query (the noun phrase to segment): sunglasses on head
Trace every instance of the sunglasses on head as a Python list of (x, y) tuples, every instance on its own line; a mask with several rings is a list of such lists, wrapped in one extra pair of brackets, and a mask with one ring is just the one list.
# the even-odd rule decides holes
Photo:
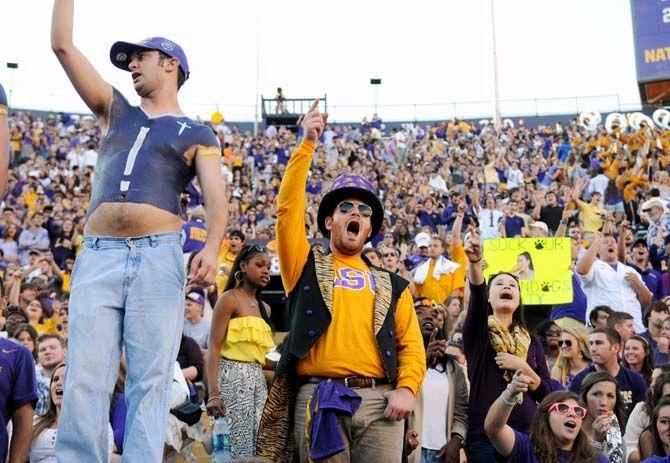
[(337, 207), (340, 212), (346, 214), (350, 212), (357, 207), (359, 212), (362, 216), (367, 218), (371, 216), (373, 212), (372, 207), (366, 204), (359, 204), (358, 206), (348, 201), (342, 201)]
[(558, 342), (558, 346), (561, 347), (564, 345), (569, 348), (572, 347), (572, 340), (559, 340)]
[(548, 411), (548, 413), (555, 411), (563, 415), (568, 415), (568, 413), (572, 411), (577, 418), (584, 419), (587, 414), (587, 410), (583, 407), (576, 405), (574, 406), (567, 403), (559, 402), (552, 404)]
[(252, 244), (248, 249), (247, 254), (256, 253), (265, 253), (269, 254), (270, 253), (269, 249), (265, 246), (262, 246), (258, 244)]

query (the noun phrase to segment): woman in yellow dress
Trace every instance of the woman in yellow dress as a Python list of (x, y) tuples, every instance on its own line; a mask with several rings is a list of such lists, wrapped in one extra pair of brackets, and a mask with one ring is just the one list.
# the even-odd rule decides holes
[(231, 275), (221, 296), (216, 304), (211, 325), (210, 342), (206, 362), (209, 397), (207, 404), (207, 414), (216, 418), (224, 416), (231, 431), (233, 459), (255, 456), (255, 444), (260, 420), (267, 395), (267, 387), (263, 372), (265, 357), (274, 345), (270, 324), (270, 307), (260, 299), (260, 290), (269, 284), (271, 261), (269, 249), (256, 245), (245, 245), (240, 251), (231, 269)]

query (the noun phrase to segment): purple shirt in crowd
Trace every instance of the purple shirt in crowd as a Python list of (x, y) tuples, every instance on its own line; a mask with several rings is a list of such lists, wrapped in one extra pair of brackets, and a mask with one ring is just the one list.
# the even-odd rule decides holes
[[(488, 441), (484, 431), (484, 421), (489, 408), (507, 386), (508, 382), (503, 377), (504, 370), (499, 369), (495, 361), (496, 353), (489, 340), (487, 321), (487, 292), (486, 285), (470, 285), (470, 297), (467, 315), (463, 327), (464, 349), (468, 367), (468, 375), (471, 386), (468, 416), (469, 420), (468, 441)], [(551, 383), (544, 352), (539, 339), (532, 337), (526, 361), (541, 379), (541, 384), (536, 390), (524, 394), (523, 403), (515, 407), (508, 422), (511, 427), (522, 432), (527, 432), (536, 413), (537, 407), (536, 402), (540, 402), (551, 390)]]
[(37, 402), (35, 369), (30, 352), (20, 344), (0, 338), (0, 462), (6, 461), (9, 443), (7, 425), (15, 411), (26, 404), (32, 404), (33, 410)]
[(660, 352), (658, 348), (658, 344), (656, 340), (652, 336), (648, 329), (639, 335), (647, 339), (651, 346), (654, 352), (654, 361), (655, 365), (659, 365), (668, 362), (668, 354)]
[[(532, 444), (528, 435), (514, 430), (515, 440), (514, 446), (511, 455), (506, 459), (503, 458), (502, 461), (511, 462), (539, 463), (539, 460), (533, 451)], [(568, 463), (570, 460), (570, 452), (562, 450), (558, 450), (558, 463)], [(610, 461), (601, 454), (598, 454), (598, 459), (596, 460), (600, 463), (607, 463)]]
[(125, 423), (127, 412), (127, 405), (125, 399), (125, 392), (115, 392), (112, 397), (110, 409), (110, 424), (113, 430), (114, 439), (114, 443), (119, 453), (123, 454), (123, 444), (125, 432)]
[[(620, 365), (619, 371), (615, 378), (617, 382), (619, 390), (623, 399), (626, 410), (626, 416), (630, 415), (633, 409), (638, 402), (645, 401), (648, 387), (643, 378), (637, 373)], [(583, 380), (589, 373), (596, 372), (596, 366), (592, 364), (574, 377), (568, 389), (575, 393), (580, 394), (581, 386)]]

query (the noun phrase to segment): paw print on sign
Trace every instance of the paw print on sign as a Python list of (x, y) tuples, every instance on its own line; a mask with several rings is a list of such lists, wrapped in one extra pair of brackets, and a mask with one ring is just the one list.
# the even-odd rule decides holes
[(550, 284), (547, 282), (545, 282), (541, 284), (541, 290), (544, 292), (549, 292), (550, 290)]
[(539, 250), (545, 249), (544, 248), (546, 244), (545, 240), (539, 239), (537, 240), (536, 240), (534, 244), (536, 249)]

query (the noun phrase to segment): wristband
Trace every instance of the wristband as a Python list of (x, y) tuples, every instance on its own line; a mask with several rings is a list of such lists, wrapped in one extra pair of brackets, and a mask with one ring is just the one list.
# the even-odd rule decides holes
[(500, 397), (499, 397), (503, 404), (509, 407), (513, 407), (517, 405), (517, 403), (516, 401), (512, 402), (509, 401), (504, 398), (504, 393), (505, 392), (501, 393)]
[(479, 262), (483, 259), (480, 257), (479, 259), (474, 261), (470, 260), (468, 261), (472, 264), (474, 264)]
[(222, 400), (222, 397), (220, 396), (212, 396), (208, 398), (207, 403), (208, 405), (212, 400), (219, 399), (217, 400)]

